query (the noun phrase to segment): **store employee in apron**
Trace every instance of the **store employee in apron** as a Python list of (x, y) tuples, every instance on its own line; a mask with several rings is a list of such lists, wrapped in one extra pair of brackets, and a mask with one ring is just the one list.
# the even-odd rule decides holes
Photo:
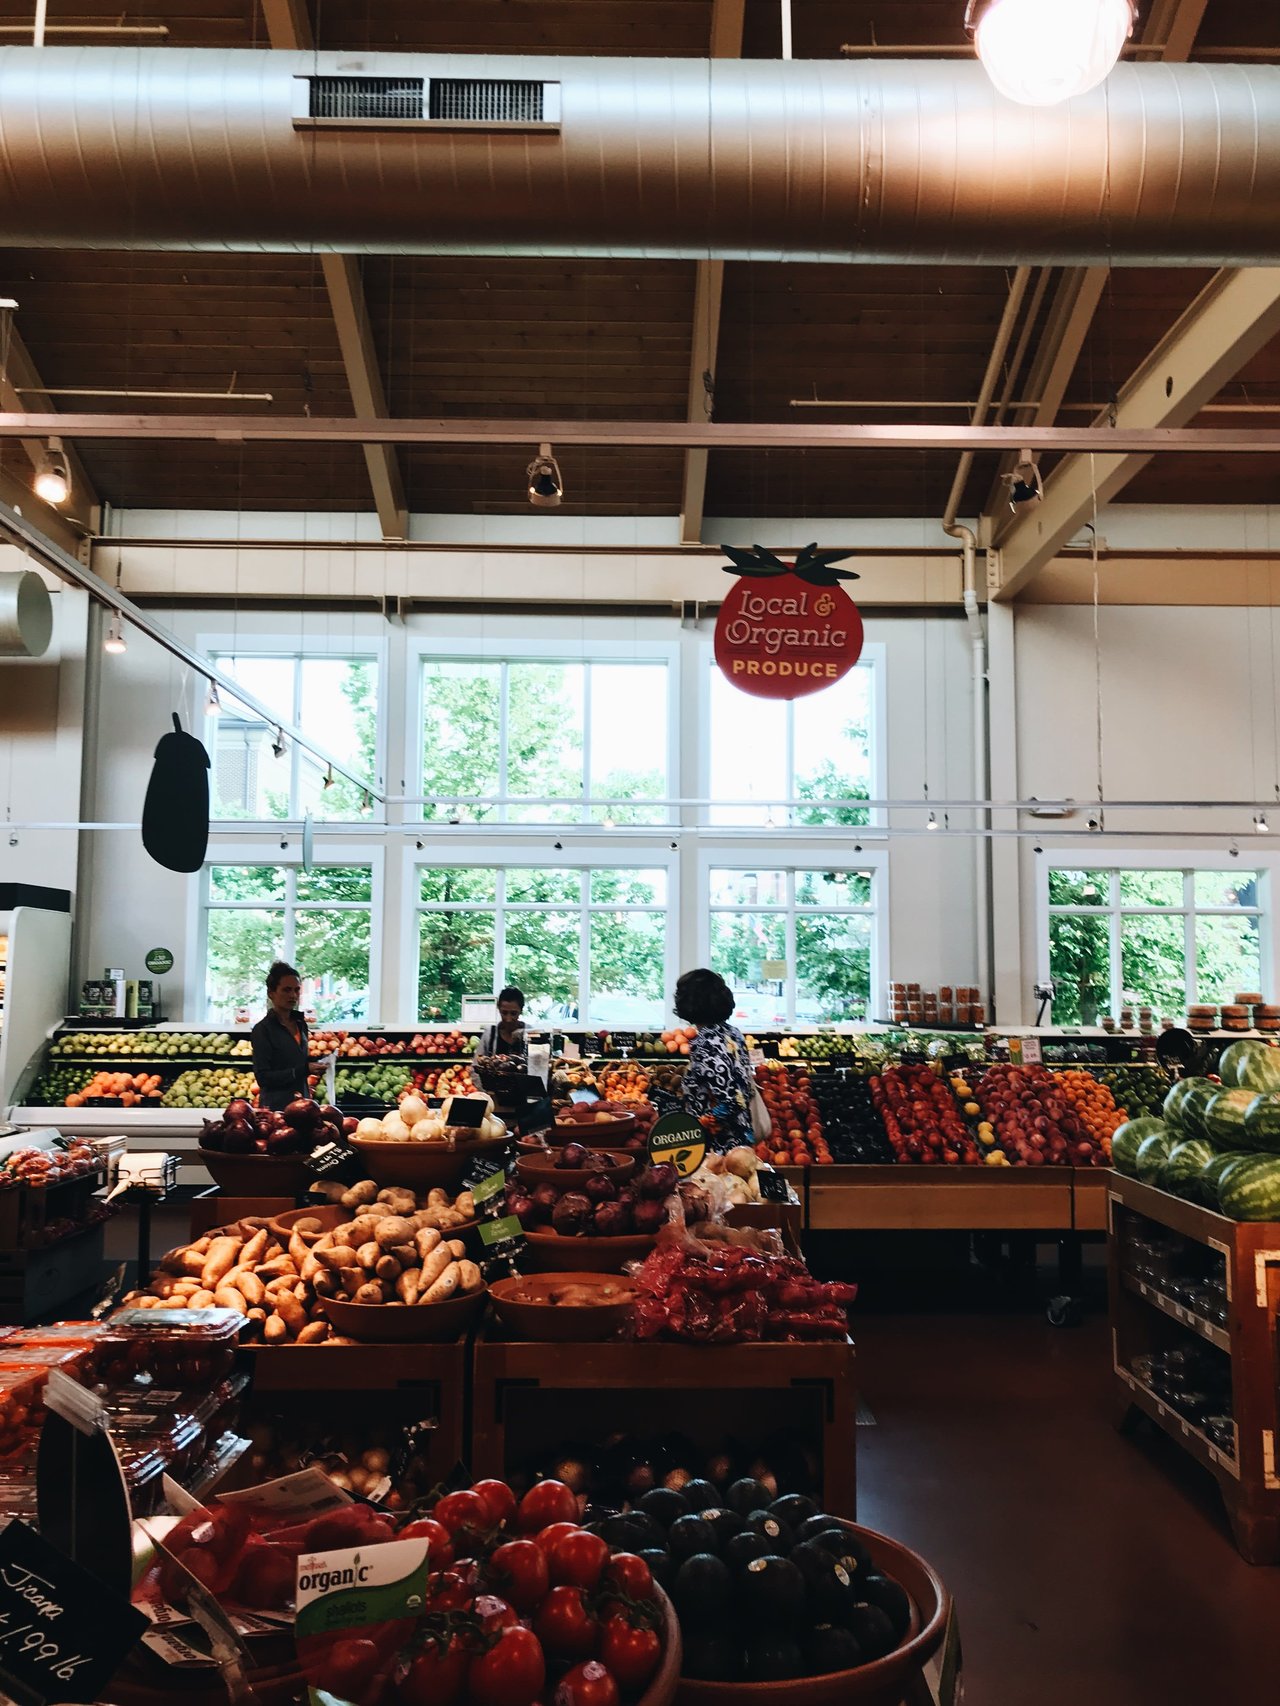
[(310, 1097), (308, 1034), (305, 1019), (299, 1008), (301, 997), (300, 973), (286, 962), (276, 961), (267, 973), (268, 1012), (251, 1031), (252, 1056), (260, 1103), (265, 1108), (283, 1110), (293, 1099)]
[(492, 1055), (516, 1057), (527, 1060), (528, 1044), (522, 1017), (525, 1001), (523, 993), (518, 987), (508, 986), (499, 993), (496, 1003), (499, 1021), (489, 1024), (479, 1035), (476, 1052), (480, 1056)]

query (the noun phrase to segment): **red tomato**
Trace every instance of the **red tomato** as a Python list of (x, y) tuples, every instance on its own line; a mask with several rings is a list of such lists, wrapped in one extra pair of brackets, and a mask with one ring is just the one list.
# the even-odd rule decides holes
[(554, 1523), (538, 1532), (534, 1537), (535, 1542), (549, 1560), (551, 1553), (560, 1540), (570, 1534), (578, 1531), (578, 1523), (565, 1521)]
[(454, 1537), (464, 1530), (482, 1531), (489, 1526), (488, 1510), (484, 1502), (474, 1491), (464, 1490), (447, 1494), (437, 1502), (432, 1513), (434, 1520), (441, 1524)]
[(661, 1660), (662, 1646), (657, 1632), (651, 1628), (633, 1626), (623, 1615), (608, 1618), (603, 1629), (600, 1648), (600, 1658), (626, 1694), (639, 1693), (648, 1683), (656, 1671)]
[(514, 1494), (507, 1484), (497, 1479), (486, 1479), (475, 1483), (472, 1489), (488, 1509), (490, 1526), (507, 1525), (516, 1514), (517, 1502)]
[(593, 1660), (576, 1666), (563, 1677), (553, 1695), (553, 1706), (619, 1706), (620, 1696), (618, 1684), (604, 1664)]
[(610, 1556), (608, 1544), (599, 1536), (582, 1529), (577, 1529), (561, 1537), (551, 1549), (548, 1558), (550, 1576), (553, 1583), (573, 1585), (585, 1589), (594, 1589), (600, 1581), (601, 1573)]
[(324, 1657), (307, 1669), (308, 1679), (316, 1686), (345, 1699), (357, 1699), (365, 1688), (380, 1659), (378, 1648), (373, 1641), (361, 1638), (345, 1638), (335, 1642)]
[(432, 1518), (423, 1518), (411, 1522), (398, 1532), (396, 1539), (404, 1540), (422, 1537), (428, 1540), (428, 1563), (432, 1570), (448, 1570), (454, 1560), (454, 1549), (449, 1531), (438, 1521)]
[(441, 1641), (431, 1640), (396, 1672), (396, 1699), (400, 1706), (458, 1706), (465, 1696), (471, 1654), (456, 1636)]
[(496, 1549), (488, 1562), (488, 1575), (493, 1584), (519, 1611), (532, 1612), (545, 1597), (550, 1583), (547, 1556), (534, 1540), (520, 1539), (508, 1542)]
[(474, 1605), (474, 1614), (480, 1621), (482, 1631), (488, 1636), (502, 1629), (519, 1624), (520, 1619), (515, 1609), (505, 1600), (495, 1595), (485, 1594), (476, 1598)]
[(588, 1609), (583, 1592), (575, 1586), (561, 1585), (552, 1588), (534, 1618), (534, 1630), (549, 1655), (558, 1659), (584, 1659), (594, 1654), (599, 1634), (598, 1624)]
[(431, 1575), (428, 1584), (428, 1609), (433, 1612), (468, 1610), (474, 1597), (474, 1587), (460, 1571), (450, 1570)]
[(604, 1584), (637, 1601), (651, 1601), (654, 1596), (654, 1584), (650, 1567), (643, 1558), (631, 1553), (617, 1553), (605, 1564), (602, 1574)]
[(538, 1532), (555, 1523), (562, 1522), (576, 1523), (579, 1515), (577, 1499), (569, 1487), (562, 1482), (554, 1480), (546, 1480), (535, 1484), (524, 1496), (518, 1508), (519, 1528), (525, 1532)]
[(532, 1706), (544, 1686), (546, 1673), (542, 1648), (534, 1634), (521, 1625), (504, 1630), (493, 1646), (472, 1661), (468, 1681), (468, 1697), (474, 1706)]

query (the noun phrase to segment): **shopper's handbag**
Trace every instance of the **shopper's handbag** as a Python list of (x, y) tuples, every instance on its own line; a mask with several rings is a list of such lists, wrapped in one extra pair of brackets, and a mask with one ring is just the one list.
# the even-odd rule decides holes
[(772, 1120), (758, 1087), (753, 1084), (750, 1103), (750, 1115), (752, 1131), (757, 1142), (769, 1141), (772, 1134)]

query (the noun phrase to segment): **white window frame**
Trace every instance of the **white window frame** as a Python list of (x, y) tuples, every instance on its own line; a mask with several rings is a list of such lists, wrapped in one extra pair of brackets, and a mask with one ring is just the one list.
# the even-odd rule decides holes
[[(870, 699), (872, 718), (869, 746), (870, 772), (869, 793), (872, 800), (887, 797), (883, 781), (887, 775), (887, 647), (884, 641), (865, 642), (856, 669), (868, 669), (872, 676)], [(711, 802), (712, 738), (711, 673), (716, 667), (713, 641), (707, 640), (699, 646), (698, 701), (698, 725), (702, 735), (699, 744), (698, 789), (700, 797)], [(793, 701), (774, 701), (788, 706), (787, 733), (788, 798), (793, 798), (795, 757)], [(850, 834), (871, 835), (883, 834), (887, 828), (887, 815), (882, 807), (869, 807), (867, 825), (848, 828)], [(803, 832), (814, 825), (794, 825), (791, 810), (776, 811), (778, 826)], [(713, 802), (700, 810), (700, 821), (715, 828), (731, 828), (728, 824), (713, 823), (712, 812), (721, 808)], [(761, 799), (760, 806), (770, 803)]]
[[(330, 658), (375, 662), (377, 672), (377, 688), (375, 698), (375, 765), (371, 788), (381, 791), (386, 773), (388, 682), (388, 646), (386, 636), (311, 636), (222, 634), (199, 634), (196, 647), (211, 659), (234, 657), (243, 659), (286, 658), (296, 661)], [(245, 819), (211, 817), (213, 826), (225, 826), (232, 833), (277, 827), (280, 823), (301, 822), (301, 814), (294, 815), (299, 803), (302, 754), (295, 742), (288, 743), (290, 818)], [(374, 798), (369, 816), (356, 819), (326, 819), (314, 820), (328, 830), (338, 832), (344, 824), (377, 822), (385, 818), (385, 807)], [(292, 714), (289, 719), (295, 726), (304, 727), (301, 716), (301, 672), (295, 669)], [(202, 736), (216, 764), (212, 730), (217, 718), (204, 714)]]
[[(772, 913), (785, 918), (785, 943), (789, 970), (786, 983), (787, 1030), (796, 1026), (795, 921), (797, 914), (832, 912), (871, 917), (871, 956), (867, 1021), (874, 1021), (877, 993), (887, 982), (890, 914), (889, 880), (890, 858), (886, 847), (853, 854), (851, 844), (805, 843), (779, 836), (775, 839), (748, 844), (738, 841), (720, 847), (706, 846), (699, 849), (698, 866), (699, 917), (698, 922), (699, 959), (701, 964), (711, 966), (711, 920), (713, 912)], [(794, 876), (797, 871), (869, 872), (871, 879), (871, 907), (797, 907), (794, 898)], [(754, 871), (785, 871), (788, 875), (787, 905), (713, 906), (710, 898), (711, 870)], [(858, 1021), (837, 1024), (839, 1030), (857, 1029)]]
[[(1195, 920), (1202, 916), (1238, 917), (1257, 915), (1259, 927), (1260, 980), (1262, 993), (1271, 1001), (1277, 961), (1276, 920), (1273, 902), (1276, 872), (1280, 869), (1280, 854), (1261, 853), (1246, 841), (1237, 857), (1214, 850), (1170, 849), (1159, 851), (1117, 848), (1104, 853), (1049, 846), (1036, 855), (1036, 914), (1038, 978), (1043, 983), (1050, 978), (1050, 919), (1059, 914), (1107, 918), (1109, 937), (1109, 986), (1105, 1011), (1117, 1013), (1123, 997), (1121, 969), (1122, 918), (1133, 916), (1181, 917), (1184, 922), (1186, 1002), (1196, 1002), (1197, 973), (1195, 947)], [(1184, 873), (1184, 897), (1181, 907), (1120, 906), (1117, 883), (1105, 903), (1095, 907), (1049, 905), (1049, 873), (1051, 869), (1117, 872), (1124, 870), (1178, 871)], [(1258, 872), (1258, 902), (1254, 909), (1194, 905), (1194, 873), (1221, 872), (1228, 875), (1243, 869)]]
[[(200, 1014), (202, 1023), (209, 1024), (207, 994), (208, 917), (211, 910), (282, 910), (285, 914), (284, 959), (293, 960), (296, 913), (328, 910), (370, 912), (370, 948), (367, 1027), (381, 1024), (380, 1003), (384, 906), (384, 847), (378, 843), (328, 841), (320, 857), (313, 858), (311, 868), (369, 866), (371, 874), (371, 902), (336, 903), (330, 909), (319, 903), (271, 900), (224, 903), (210, 899), (210, 870), (216, 866), (275, 866), (295, 874), (287, 883), (287, 896), (296, 890), (296, 873), (303, 868), (301, 844), (283, 849), (274, 841), (213, 843), (197, 882), (192, 884), (187, 941), (195, 945), (187, 960), (191, 969), (185, 996), (185, 1011)], [(264, 966), (263, 1011), (266, 1003)]]
[[(425, 752), (425, 712), (424, 667), (428, 660), (498, 664), (518, 662), (590, 666), (595, 663), (666, 664), (667, 678), (666, 797), (679, 793), (680, 757), (680, 645), (674, 641), (584, 640), (577, 649), (562, 640), (503, 640), (479, 641), (445, 637), (421, 637), (409, 642), (408, 696), (409, 734), (405, 750), (412, 755), (412, 796), (422, 793)], [(585, 804), (591, 744), (590, 670), (584, 697), (583, 760), (584, 807), (579, 818), (548, 819), (541, 827), (602, 829), (600, 821), (592, 819)], [(478, 831), (517, 834), (540, 827), (534, 819), (509, 819), (505, 803), (491, 821), (474, 826)], [(504, 792), (506, 731), (505, 712), (499, 733), (499, 792)], [(679, 819), (677, 809), (658, 810), (648, 826), (658, 831)], [(424, 805), (406, 806), (406, 816), (430, 822)]]
[[(406, 850), (403, 877), (412, 946), (402, 957), (399, 1005), (411, 1025), (426, 1022), (418, 1020), (419, 913), (438, 909), (420, 902), (419, 869), (468, 868), (496, 869), (499, 874), (497, 901), (459, 902), (449, 910), (492, 912), (495, 918), (494, 995), (509, 981), (505, 974), (505, 945), (501, 922), (506, 911), (574, 911), (575, 903), (507, 903), (502, 896), (506, 872), (511, 869), (571, 869), (586, 873), (600, 869), (661, 869), (666, 873), (667, 893), (665, 904), (613, 904), (592, 908), (589, 881), (584, 882), (579, 902), (579, 991), (590, 991), (590, 915), (593, 910), (648, 912), (665, 912), (664, 977), (668, 1010), (678, 966), (680, 902), (678, 853), (635, 842), (607, 850), (568, 845), (552, 858), (527, 843), (472, 842), (462, 846), (452, 840), (446, 850), (438, 846)], [(588, 1009), (569, 1028), (590, 1028), (594, 1022)]]

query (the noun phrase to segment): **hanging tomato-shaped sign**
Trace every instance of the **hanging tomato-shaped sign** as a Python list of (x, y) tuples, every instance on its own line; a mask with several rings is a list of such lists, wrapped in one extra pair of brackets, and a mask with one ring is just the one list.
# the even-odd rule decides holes
[(819, 551), (809, 544), (790, 565), (757, 545), (749, 552), (722, 546), (740, 575), (721, 606), (715, 630), (714, 651), (717, 664), (729, 681), (751, 695), (788, 700), (819, 691), (845, 676), (857, 663), (863, 647), (863, 623), (858, 609), (839, 583), (858, 576), (830, 567), (849, 553)]

